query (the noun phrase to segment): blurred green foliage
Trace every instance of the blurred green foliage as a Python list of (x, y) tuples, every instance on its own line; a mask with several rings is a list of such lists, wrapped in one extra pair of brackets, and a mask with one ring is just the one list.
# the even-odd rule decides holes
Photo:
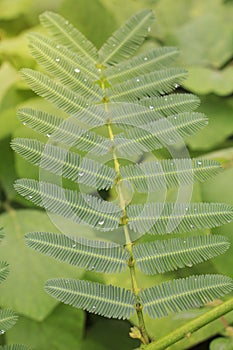
[[(232, 64), (233, 52), (233, 2), (220, 0), (55, 0), (0, 0), (0, 165), (0, 225), (5, 227), (6, 237), (0, 248), (0, 257), (9, 261), (11, 270), (9, 277), (2, 288), (0, 298), (0, 306), (12, 308), (21, 316), (17, 325), (5, 335), (7, 343), (20, 342), (39, 350), (65, 350), (69, 349), (108, 350), (113, 343), (118, 350), (118, 339), (121, 338), (121, 350), (137, 348), (138, 342), (128, 339), (129, 323), (121, 321), (111, 321), (85, 314), (81, 311), (60, 304), (46, 294), (43, 290), (44, 282), (50, 277), (83, 277), (84, 272), (36, 253), (26, 248), (23, 237), (26, 232), (39, 230), (56, 231), (45, 214), (17, 195), (12, 185), (17, 177), (38, 177), (37, 169), (28, 164), (11, 151), (9, 144), (11, 138), (17, 136), (33, 136), (33, 132), (21, 125), (17, 118), (16, 112), (18, 107), (24, 105), (36, 106), (50, 111), (54, 108), (35, 95), (20, 79), (19, 69), (23, 67), (36, 67), (35, 63), (30, 55), (27, 45), (27, 32), (43, 30), (39, 27), (38, 15), (45, 10), (53, 10), (63, 15), (78, 28), (99, 48), (109, 35), (131, 15), (141, 9), (150, 7), (154, 10), (157, 20), (143, 49), (164, 45), (176, 46), (182, 51), (177, 64), (189, 69), (189, 78), (181, 89), (193, 92), (201, 97), (202, 103), (199, 109), (209, 117), (209, 126), (187, 141), (191, 156), (200, 156), (220, 160), (226, 169), (214, 179), (194, 188), (195, 200), (211, 201), (233, 203), (233, 121), (232, 117), (233, 103), (233, 68)], [(202, 264), (192, 269), (194, 273), (204, 273), (219, 272), (233, 277), (232, 265), (233, 243), (233, 224), (229, 224), (213, 231), (228, 236), (232, 243), (230, 250), (210, 263)], [(156, 338), (166, 334), (207, 309), (203, 309), (184, 313), (160, 320), (148, 320), (149, 332)], [(221, 331), (223, 324), (218, 320), (168, 349), (185, 349)], [(106, 282), (129, 287), (128, 274), (124, 274), (104, 277)], [(219, 338), (212, 343), (210, 349), (230, 349), (233, 343), (227, 338)], [(166, 279), (168, 275), (156, 277), (142, 276), (140, 275), (139, 285), (151, 285), (162, 279)], [(171, 274), (175, 277), (188, 275), (187, 269)], [(233, 319), (233, 312), (225, 317), (230, 323)], [(92, 275), (88, 278), (103, 279), (102, 275)]]

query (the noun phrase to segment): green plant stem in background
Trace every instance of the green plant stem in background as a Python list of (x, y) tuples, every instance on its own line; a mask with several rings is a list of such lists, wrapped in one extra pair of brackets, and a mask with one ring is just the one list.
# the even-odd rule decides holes
[(229, 300), (214, 308), (202, 315), (189, 322), (183, 326), (180, 327), (175, 330), (157, 341), (150, 344), (146, 347), (146, 350), (164, 350), (169, 346), (174, 344), (178, 341), (184, 338), (187, 334), (192, 333), (211, 322), (233, 310), (233, 298)]

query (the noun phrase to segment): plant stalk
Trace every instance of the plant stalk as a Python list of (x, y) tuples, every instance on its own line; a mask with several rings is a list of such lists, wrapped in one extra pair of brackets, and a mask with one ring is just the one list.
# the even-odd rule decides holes
[[(123, 224), (125, 237), (126, 242), (125, 247), (130, 253), (130, 258), (128, 264), (130, 271), (131, 283), (133, 292), (137, 298), (136, 311), (138, 319), (138, 324), (139, 322), (138, 329), (140, 334), (138, 337), (144, 345), (150, 344), (150, 338), (146, 330), (143, 314), (142, 306), (140, 302), (140, 298), (138, 296), (140, 290), (137, 284), (135, 268), (135, 261), (133, 256), (132, 247), (132, 241), (131, 241), (126, 222)], [(118, 191), (120, 206), (123, 211), (123, 215), (125, 222), (127, 219), (127, 215), (125, 205), (124, 195), (119, 185)], [(120, 164), (117, 157), (115, 149), (113, 147), (113, 154), (114, 166), (116, 171), (118, 175), (118, 179), (121, 180)], [(114, 141), (114, 135), (110, 121), (107, 125), (110, 140)], [(105, 80), (102, 80), (101, 87), (105, 93)], [(105, 102), (105, 111), (108, 112), (108, 102)], [(109, 100), (105, 98), (105, 101)]]
[(194, 332), (213, 321), (229, 312), (233, 310), (233, 297), (231, 299), (215, 307), (209, 311), (180, 327), (176, 329), (172, 332), (156, 341), (150, 344), (146, 348), (146, 350), (164, 350), (171, 345), (175, 344), (178, 341), (182, 339), (189, 334)]

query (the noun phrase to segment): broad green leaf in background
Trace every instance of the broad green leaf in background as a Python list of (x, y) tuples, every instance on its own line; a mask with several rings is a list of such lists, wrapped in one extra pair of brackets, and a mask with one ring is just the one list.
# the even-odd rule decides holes
[(214, 93), (221, 96), (230, 95), (233, 91), (233, 67), (230, 66), (222, 70), (215, 70), (208, 68), (204, 68), (199, 67), (193, 68), (189, 68), (188, 79), (184, 83), (184, 87), (196, 94), (202, 94), (200, 95)]
[(15, 328), (14, 326), (6, 335), (7, 342), (11, 343), (15, 342), (19, 342), (28, 346), (35, 350), (50, 349), (62, 350), (69, 349), (79, 349), (84, 334), (85, 318), (85, 313), (81, 310), (76, 309), (65, 305), (59, 304), (54, 310), (43, 322), (39, 322), (26, 317), (20, 316)]
[(24, 13), (25, 9), (30, 5), (31, 1), (32, 0), (25, 0), (15, 1), (13, 6), (12, 7), (8, 0), (1, 0), (0, 3), (0, 19), (9, 20), (9, 19), (13, 19), (19, 16)]
[(232, 3), (224, 3), (220, 0), (202, 0), (188, 1), (180, 0), (176, 1), (170, 0), (157, 1), (153, 7), (158, 19), (153, 34), (167, 44), (179, 47), (182, 53), (182, 64), (191, 65), (209, 65), (218, 68), (225, 64), (232, 57), (233, 47), (232, 35), (233, 31), (232, 16)]
[(127, 322), (116, 320), (107, 320), (101, 317), (97, 317), (92, 315), (88, 315), (88, 322), (85, 331), (85, 312), (60, 303), (49, 316), (42, 322), (38, 322), (25, 317), (21, 316), (16, 326), (9, 331), (6, 336), (9, 343), (18, 341), (27, 345), (36, 350), (54, 349), (59, 350), (75, 349), (80, 350), (119, 350), (119, 338), (121, 338), (121, 350), (128, 350), (133, 349), (137, 346), (138, 342), (129, 338), (128, 335), (130, 324)]
[(194, 150), (209, 150), (219, 145), (230, 136), (233, 134), (233, 122), (232, 118), (233, 102), (233, 98), (229, 97), (229, 98), (222, 99), (214, 95), (209, 95), (202, 98), (201, 105), (199, 108), (199, 110), (207, 115), (209, 119), (209, 123), (207, 127), (198, 132), (198, 133), (187, 140), (188, 145)]
[(2, 82), (0, 86), (0, 102), (2, 102), (3, 96), (10, 86), (19, 80), (19, 76), (17, 71), (10, 63), (6, 62), (5, 62), (1, 65), (0, 70), (0, 81)]
[(3, 226), (5, 231), (5, 238), (2, 242), (0, 248), (0, 253), (1, 259), (8, 261), (11, 267), (11, 271), (7, 279), (1, 287), (0, 304), (3, 307), (9, 307), (19, 313), (37, 320), (42, 320), (50, 313), (57, 303), (54, 299), (48, 296), (44, 291), (44, 284), (48, 278), (65, 277), (77, 278), (81, 276), (82, 271), (68, 265), (56, 261), (41, 255), (27, 248), (24, 239), (24, 234), (31, 231), (42, 230), (56, 232), (55, 228), (47, 217), (46, 213), (36, 210), (20, 210), (16, 211), (11, 208), (8, 213), (0, 215), (0, 226)]

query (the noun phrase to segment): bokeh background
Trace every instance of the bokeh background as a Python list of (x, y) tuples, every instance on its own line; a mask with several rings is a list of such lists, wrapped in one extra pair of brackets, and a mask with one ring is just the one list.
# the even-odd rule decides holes
[[(47, 295), (42, 288), (46, 280), (53, 277), (88, 278), (92, 280), (128, 286), (128, 275), (105, 276), (78, 270), (32, 251), (24, 245), (24, 233), (31, 231), (57, 231), (44, 213), (16, 194), (13, 187), (14, 180), (20, 177), (38, 178), (38, 169), (23, 160), (10, 149), (10, 140), (14, 137), (39, 137), (18, 122), (16, 112), (18, 108), (25, 105), (50, 108), (47, 103), (30, 91), (20, 77), (19, 70), (23, 67), (37, 68), (36, 64), (30, 55), (27, 45), (27, 34), (32, 31), (45, 32), (39, 25), (38, 15), (44, 11), (51, 10), (59, 13), (65, 17), (81, 31), (99, 48), (102, 44), (129, 16), (143, 8), (151, 8), (155, 11), (156, 20), (142, 49), (147, 50), (153, 47), (166, 46), (177, 46), (181, 52), (177, 65), (187, 68), (189, 72), (189, 78), (179, 90), (198, 94), (202, 102), (199, 109), (209, 117), (209, 126), (187, 140), (187, 145), (192, 157), (205, 157), (221, 161), (225, 170), (214, 179), (200, 185), (195, 185), (193, 198), (197, 201), (212, 201), (233, 204), (233, 134), (233, 1), (213, 0), (48, 0), (0, 0), (0, 226), (4, 227), (6, 236), (0, 247), (0, 259), (10, 262), (10, 276), (0, 287), (0, 306), (14, 309), (20, 316), (18, 323), (0, 339), (0, 343), (23, 343), (36, 350), (95, 350), (129, 350), (138, 347), (138, 342), (129, 339), (128, 334), (130, 324), (126, 321), (107, 320), (61, 304)], [(185, 276), (191, 273), (222, 273), (233, 277), (233, 223), (212, 231), (228, 236), (232, 243), (231, 247), (227, 253), (204, 264), (160, 277), (139, 276), (141, 286), (153, 285), (159, 281), (173, 277)], [(218, 350), (220, 345), (228, 339), (220, 339), (209, 345), (213, 337), (219, 337), (224, 328), (222, 320), (217, 320), (170, 348), (170, 350), (195, 349), (205, 349)], [(156, 321), (147, 319), (149, 332), (156, 338), (166, 334), (196, 316), (206, 311), (207, 307), (199, 310), (191, 311)], [(233, 320), (233, 313), (229, 313), (224, 320), (230, 324)]]

